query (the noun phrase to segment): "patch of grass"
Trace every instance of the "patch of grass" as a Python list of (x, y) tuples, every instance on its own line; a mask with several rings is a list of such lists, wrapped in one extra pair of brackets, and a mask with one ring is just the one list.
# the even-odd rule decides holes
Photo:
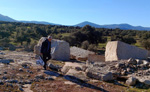
[(98, 49), (99, 47), (100, 49), (104, 47), (105, 48), (107, 43), (99, 43), (98, 45)]
[(71, 34), (69, 33), (62, 33), (64, 34), (60, 34), (64, 37), (65, 36), (69, 36)]

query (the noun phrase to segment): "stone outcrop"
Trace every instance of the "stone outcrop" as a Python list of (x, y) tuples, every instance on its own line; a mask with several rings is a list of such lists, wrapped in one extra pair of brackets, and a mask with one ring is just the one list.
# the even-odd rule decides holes
[(94, 52), (82, 49), (74, 46), (75, 47), (71, 47), (70, 50), (71, 59), (75, 59), (81, 61), (86, 61), (88, 59), (88, 55), (92, 54), (96, 54)]
[[(52, 59), (59, 60), (69, 60), (70, 58), (70, 46), (68, 42), (61, 40), (59, 40), (53, 39), (51, 43), (51, 53)], [(35, 45), (34, 49), (34, 53), (37, 53), (35, 54), (40, 55), (41, 46), (43, 41), (45, 41), (46, 37), (42, 37), (39, 41), (37, 45)]]
[(120, 41), (110, 41), (112, 42), (108, 42), (106, 46), (105, 57), (105, 61), (112, 61), (126, 59), (132, 58), (135, 59), (146, 59), (149, 55), (150, 57), (150, 53), (146, 50), (133, 46)]

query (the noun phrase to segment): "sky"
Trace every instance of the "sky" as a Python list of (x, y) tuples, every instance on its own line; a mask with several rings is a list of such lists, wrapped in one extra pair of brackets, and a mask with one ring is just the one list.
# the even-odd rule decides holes
[(0, 14), (11, 17), (12, 18), (16, 20), (20, 20), (33, 21), (33, 20), (38, 21), (44, 21), (52, 23), (60, 24), (65, 25), (73, 25), (86, 21), (92, 22), (100, 25), (109, 24), (120, 24), (125, 23), (130, 24), (134, 26), (141, 26), (150, 27), (150, 0), (0, 0)]

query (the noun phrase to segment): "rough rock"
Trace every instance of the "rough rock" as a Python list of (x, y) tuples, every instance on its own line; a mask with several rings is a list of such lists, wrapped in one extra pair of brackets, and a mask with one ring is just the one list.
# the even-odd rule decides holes
[(91, 78), (104, 81), (109, 81), (115, 79), (113, 78), (113, 74), (110, 70), (109, 72), (109, 66), (106, 65), (105, 62), (100, 62), (98, 63), (90, 64), (86, 70), (86, 75)]
[(92, 54), (96, 54), (94, 52), (82, 49), (74, 46), (75, 47), (71, 47), (70, 50), (71, 59), (75, 59), (81, 61), (86, 61), (88, 59), (88, 55)]
[(131, 77), (127, 79), (126, 82), (127, 85), (133, 86), (137, 83), (136, 82), (137, 79), (133, 77)]
[(110, 41), (112, 42), (108, 42), (106, 46), (105, 57), (105, 61), (114, 61), (123, 59), (127, 59), (131, 58), (136, 59), (147, 59), (148, 55), (149, 57), (150, 55), (149, 51), (136, 47), (125, 43), (120, 41)]
[(80, 67), (81, 70), (85, 70), (84, 69), (85, 64), (81, 63), (75, 63), (69, 62), (65, 62), (65, 64), (61, 70), (61, 72), (65, 74), (71, 69), (77, 69), (77, 71)]
[(130, 58), (128, 61), (129, 65), (130, 64), (136, 65), (137, 63), (138, 62), (134, 59)]
[[(61, 40), (59, 40), (53, 39), (51, 43), (51, 53), (52, 59), (59, 60), (69, 60), (70, 58), (70, 46), (68, 42)], [(40, 55), (40, 51), (41, 47), (43, 41), (45, 41), (46, 37), (42, 37), (39, 41), (37, 45), (35, 45), (34, 49), (34, 53), (37, 53), (35, 54)]]

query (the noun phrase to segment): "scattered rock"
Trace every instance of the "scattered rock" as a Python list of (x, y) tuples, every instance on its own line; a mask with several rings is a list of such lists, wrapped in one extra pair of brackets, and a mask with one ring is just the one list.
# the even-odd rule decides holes
[(19, 71), (23, 72), (23, 69), (21, 68), (19, 68)]

